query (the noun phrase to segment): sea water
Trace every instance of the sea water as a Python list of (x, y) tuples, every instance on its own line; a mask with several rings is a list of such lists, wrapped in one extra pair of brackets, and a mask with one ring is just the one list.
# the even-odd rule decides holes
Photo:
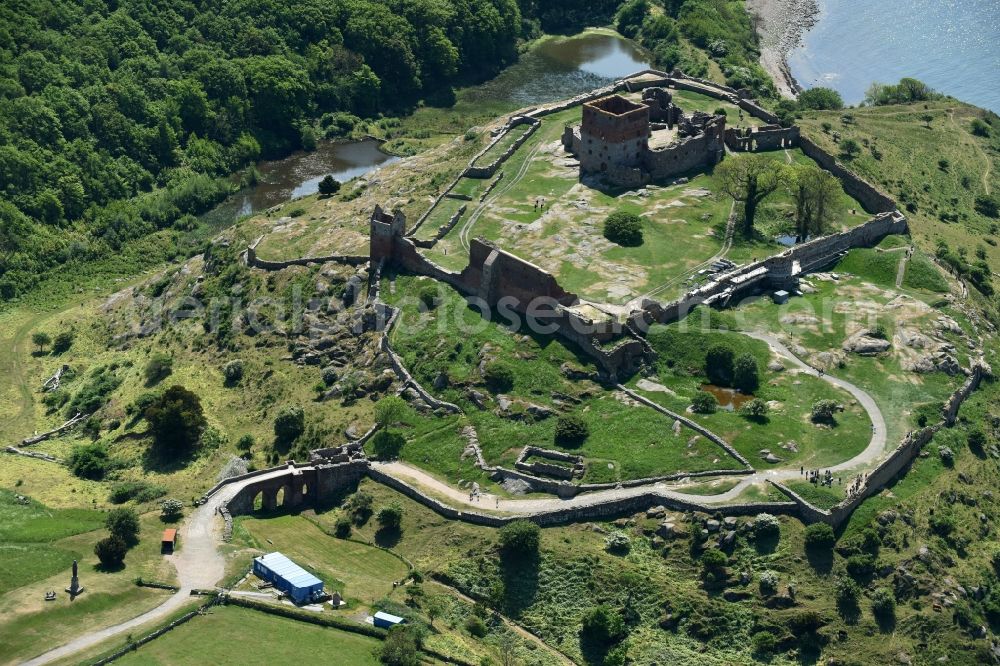
[(917, 78), (938, 91), (965, 101), (1000, 113), (1000, 0), (818, 0), (821, 10), (817, 23), (804, 37), (804, 44), (789, 55), (789, 64), (793, 75), (803, 87), (826, 86), (838, 90), (849, 105), (861, 102), (872, 82), (894, 83), (903, 77)]

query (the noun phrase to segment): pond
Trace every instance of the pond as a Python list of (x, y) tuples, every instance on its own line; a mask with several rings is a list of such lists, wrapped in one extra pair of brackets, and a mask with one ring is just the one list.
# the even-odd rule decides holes
[(644, 52), (631, 42), (610, 33), (589, 31), (576, 36), (547, 38), (522, 56), (518, 62), (505, 70), (493, 79), (473, 88), (461, 91), (462, 101), (509, 102), (518, 107), (533, 105), (567, 98), (608, 84), (627, 75), (651, 67), (651, 63)]
[(744, 394), (735, 389), (708, 384), (702, 384), (699, 389), (714, 396), (718, 402), (719, 408), (729, 412), (737, 411), (744, 404), (754, 399), (754, 395)]
[(283, 159), (259, 162), (256, 167), (260, 175), (259, 183), (238, 192), (203, 217), (212, 226), (232, 224), (238, 217), (253, 214), (289, 200), (316, 193), (320, 179), (329, 174), (341, 182), (364, 175), (383, 165), (391, 163), (400, 159), (381, 151), (379, 142), (372, 138), (359, 141), (342, 142), (320, 141), (314, 151), (298, 151)]
[[(477, 102), (502, 103), (516, 108), (570, 97), (607, 84), (617, 79), (651, 66), (643, 52), (631, 42), (613, 34), (590, 31), (571, 37), (552, 37), (543, 40), (495, 78), (480, 85), (459, 91), (462, 103)], [(322, 141), (312, 152), (299, 151), (283, 159), (257, 163), (261, 178), (257, 185), (242, 190), (201, 218), (214, 230), (233, 224), (237, 218), (261, 211), (291, 199), (315, 193), (320, 180), (328, 174), (342, 182), (361, 176), (398, 159), (381, 151), (379, 142), (373, 139), (349, 142)]]

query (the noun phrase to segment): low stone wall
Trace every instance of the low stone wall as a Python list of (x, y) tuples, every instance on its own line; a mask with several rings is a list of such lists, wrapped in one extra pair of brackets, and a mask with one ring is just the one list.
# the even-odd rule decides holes
[(462, 410), (456, 405), (436, 398), (432, 395), (416, 380), (412, 376), (406, 368), (401, 359), (392, 349), (390, 341), (390, 332), (398, 320), (399, 310), (393, 309), (392, 314), (381, 336), (380, 343), (381, 350), (387, 354), (391, 366), (398, 376), (403, 387), (413, 388), (421, 398), (425, 402), (433, 409), (442, 409), (450, 413), (458, 413)]
[(875, 246), (887, 235), (908, 233), (906, 218), (897, 211), (881, 214), (854, 228), (797, 245), (779, 254), (716, 276), (706, 284), (673, 301), (663, 304), (653, 301), (645, 301), (642, 310), (631, 314), (629, 325), (644, 334), (652, 323), (670, 323), (680, 320), (698, 305), (727, 305), (731, 298), (764, 287), (785, 287), (798, 276), (827, 265), (848, 249)]
[(261, 236), (247, 247), (245, 254), (247, 266), (269, 271), (280, 270), (293, 266), (304, 266), (312, 264), (338, 263), (356, 266), (369, 263), (369, 255), (352, 255), (340, 254), (312, 257), (305, 257), (281, 261), (264, 260), (257, 256), (256, 247), (265, 236)]
[(749, 461), (745, 458), (727, 442), (719, 436), (687, 417), (670, 410), (620, 384), (616, 387), (632, 398), (661, 413), (678, 421), (723, 448), (728, 454), (751, 470), (753, 469)]
[[(470, 162), (464, 173), (464, 177), (483, 179), (492, 177), (496, 173), (500, 166), (516, 152), (540, 126), (541, 122), (536, 118), (525, 115), (512, 117), (497, 136), (488, 144), (486, 148), (475, 156)], [(477, 167), (476, 162), (480, 159), (509, 133), (516, 128), (525, 124), (529, 125), (528, 129), (509, 146), (504, 152), (488, 165)]]
[(446, 518), (491, 527), (501, 527), (515, 520), (526, 519), (542, 526), (550, 526), (595, 520), (606, 520), (642, 512), (649, 508), (661, 505), (673, 511), (695, 511), (705, 513), (721, 513), (725, 515), (753, 515), (763, 512), (775, 514), (795, 515), (799, 507), (793, 502), (768, 502), (715, 506), (675, 498), (652, 491), (631, 497), (609, 500), (599, 503), (569, 507), (531, 515), (495, 515), (469, 511), (462, 511), (425, 494), (411, 485), (372, 467), (368, 475), (374, 480), (390, 487), (431, 509)]

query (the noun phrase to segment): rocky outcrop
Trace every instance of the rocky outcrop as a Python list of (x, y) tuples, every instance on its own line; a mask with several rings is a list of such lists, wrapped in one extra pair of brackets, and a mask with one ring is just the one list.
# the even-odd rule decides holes
[(891, 342), (883, 338), (873, 336), (871, 331), (863, 329), (855, 333), (849, 337), (845, 341), (842, 346), (845, 351), (864, 356), (873, 356), (885, 352), (891, 348)]

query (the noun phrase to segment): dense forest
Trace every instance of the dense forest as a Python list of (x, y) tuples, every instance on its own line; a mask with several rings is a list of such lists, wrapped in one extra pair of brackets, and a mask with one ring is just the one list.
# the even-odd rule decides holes
[(60, 264), (109, 256), (131, 241), (162, 229), (190, 230), (196, 223), (193, 217), (230, 194), (234, 182), (228, 178), (264, 156), (279, 156), (300, 147), (310, 149), (321, 136), (336, 136), (359, 117), (407, 113), (421, 100), (434, 104), (451, 100), (453, 87), (488, 78), (517, 59), (519, 44), (545, 33), (574, 32), (584, 25), (612, 24), (650, 49), (659, 64), (705, 74), (708, 62), (701, 48), (718, 60), (730, 80), (763, 89), (752, 49), (753, 35), (739, 0), (594, 1), (552, 0), (13, 0), (0, 6), (0, 298), (9, 299), (31, 288), (45, 272)]

